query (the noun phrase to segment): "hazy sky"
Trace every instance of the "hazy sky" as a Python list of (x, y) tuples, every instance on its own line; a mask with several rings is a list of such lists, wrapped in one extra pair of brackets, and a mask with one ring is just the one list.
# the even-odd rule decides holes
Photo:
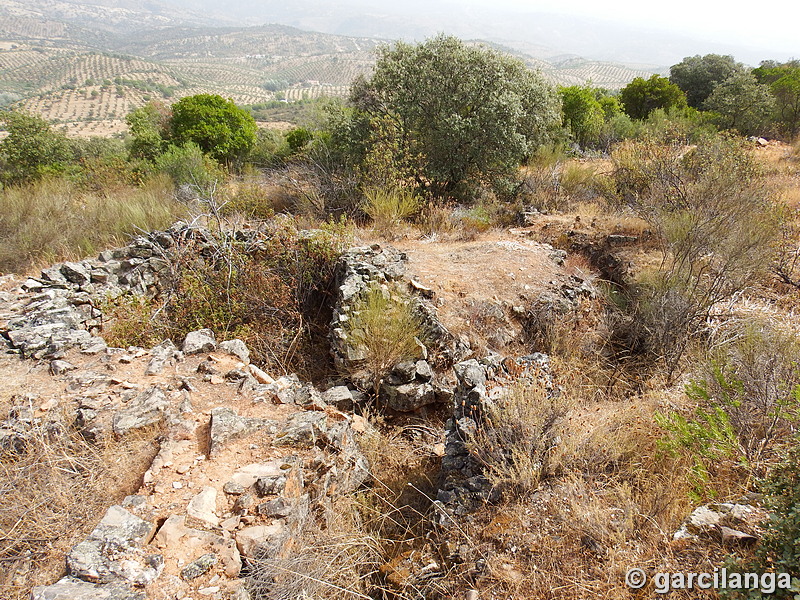
[(651, 0), (561, 0), (557, 2), (545, 0), (461, 0), (466, 3), (484, 6), (500, 6), (533, 12), (542, 11), (573, 14), (602, 18), (618, 22), (634, 23), (683, 33), (694, 37), (740, 45), (761, 47), (800, 58), (800, 0), (752, 0), (745, 2), (738, 0), (719, 1), (697, 0), (669, 0), (665, 2), (655, 2)]

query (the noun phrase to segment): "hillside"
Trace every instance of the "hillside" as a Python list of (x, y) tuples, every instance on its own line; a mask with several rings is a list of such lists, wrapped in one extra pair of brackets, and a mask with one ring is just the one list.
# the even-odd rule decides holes
[[(124, 131), (124, 117), (129, 111), (153, 99), (168, 101), (199, 93), (216, 93), (242, 104), (254, 104), (283, 99), (288, 101), (323, 96), (344, 96), (354, 77), (370, 71), (376, 48), (387, 40), (318, 33), (281, 25), (242, 27), (208, 26), (208, 18), (178, 9), (160, 11), (136, 2), (114, 7), (95, 4), (38, 0), (27, 3), (11, 0), (0, 7), (0, 105), (16, 104), (66, 128), (71, 135), (107, 135)], [(587, 83), (616, 90), (637, 76), (648, 76), (652, 70), (561, 55), (553, 63), (496, 44), (492, 45), (515, 55), (558, 85)]]

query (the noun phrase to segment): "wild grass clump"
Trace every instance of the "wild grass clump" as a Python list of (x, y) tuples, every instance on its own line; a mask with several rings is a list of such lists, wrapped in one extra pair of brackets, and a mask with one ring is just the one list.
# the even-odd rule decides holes
[(346, 326), (346, 332), (354, 347), (363, 354), (363, 360), (355, 367), (356, 371), (365, 372), (363, 376), (358, 374), (357, 379), (370, 382), (376, 399), (383, 380), (394, 366), (406, 360), (418, 358), (421, 352), (419, 341), (423, 334), (422, 325), (413, 307), (412, 300), (398, 291), (375, 285), (364, 291), (354, 303), (351, 317)]
[(518, 495), (531, 492), (536, 489), (543, 478), (553, 473), (551, 459), (563, 426), (562, 421), (569, 408), (568, 400), (562, 395), (550, 393), (544, 386), (535, 383), (521, 382), (504, 398), (486, 406), (484, 416), (484, 423), (479, 426), (472, 444), (472, 453), (484, 467), (487, 475), (494, 486)]
[(389, 235), (406, 220), (418, 213), (421, 207), (421, 201), (407, 189), (372, 188), (365, 191), (365, 200), (363, 206), (363, 210), (370, 218), (376, 231), (383, 235)]
[(146, 231), (165, 228), (185, 213), (184, 207), (172, 199), (172, 184), (163, 178), (154, 178), (140, 188), (127, 187), (114, 189), (106, 193), (83, 190), (65, 178), (45, 178), (35, 183), (5, 188), (0, 193), (0, 272), (23, 272), (36, 266), (61, 260), (84, 257), (111, 246), (123, 244), (128, 236), (140, 229)]
[[(10, 600), (29, 598), (32, 586), (50, 584), (63, 576), (65, 554), (89, 533), (110, 503), (118, 502), (139, 488), (141, 476), (149, 466), (158, 448), (156, 440), (160, 432), (153, 428), (126, 437), (119, 441), (109, 440), (99, 445), (89, 444), (72, 426), (72, 418), (65, 413), (50, 411), (43, 419), (43, 424), (32, 429), (20, 443), (0, 449), (0, 560), (4, 564), (0, 576), (0, 595)], [(3, 414), (8, 413), (9, 407), (5, 402), (0, 408)]]

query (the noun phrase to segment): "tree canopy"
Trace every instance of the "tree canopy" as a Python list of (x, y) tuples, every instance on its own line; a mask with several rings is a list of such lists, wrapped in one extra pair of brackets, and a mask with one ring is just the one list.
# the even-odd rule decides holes
[(232, 100), (226, 100), (219, 95), (200, 94), (181, 99), (172, 106), (172, 116), (170, 122), (172, 140), (175, 144), (180, 145), (190, 142), (197, 144), (201, 149), (219, 161), (230, 162), (243, 155), (255, 145), (257, 127), (254, 119), (250, 114), (236, 106)]
[(725, 80), (735, 73), (741, 73), (745, 71), (744, 65), (735, 61), (733, 57), (729, 55), (708, 54), (704, 56), (698, 55), (684, 58), (681, 62), (670, 67), (670, 81), (678, 86), (686, 95), (688, 105), (694, 108), (701, 108), (706, 99), (710, 96), (716, 85)]
[(745, 135), (753, 135), (762, 134), (768, 125), (775, 106), (775, 100), (768, 86), (764, 84), (760, 84), (752, 73), (746, 71), (733, 75), (716, 86), (711, 94), (704, 104), (705, 108), (716, 113), (720, 116), (720, 127), (734, 129)]
[[(561, 88), (559, 92), (562, 100), (563, 124), (571, 133), (576, 142), (581, 146), (585, 146), (588, 142), (596, 137), (603, 126), (605, 114), (604, 107), (599, 101), (594, 90), (587, 86), (572, 86)], [(605, 104), (610, 107), (610, 103)]]
[(654, 110), (660, 108), (667, 110), (671, 108), (682, 108), (687, 106), (686, 96), (680, 88), (668, 79), (658, 75), (654, 75), (646, 80), (640, 77), (636, 78), (620, 91), (619, 97), (625, 111), (632, 119), (645, 119)]
[(0, 161), (2, 161), (2, 181), (13, 184), (36, 179), (49, 172), (60, 172), (72, 161), (74, 154), (71, 144), (63, 133), (53, 131), (49, 123), (41, 117), (17, 111), (0, 112), (0, 121), (4, 122), (9, 135), (0, 143)]
[(522, 62), (485, 47), (468, 45), (454, 37), (441, 35), (419, 44), (398, 43), (381, 49), (372, 77), (358, 79), (352, 86), (349, 101), (353, 110), (342, 129), (355, 138), (356, 151), (367, 161), (376, 152), (393, 154), (391, 162), (400, 172), (400, 177), (411, 177), (420, 190), (437, 197), (464, 197), (479, 183), (493, 183), (510, 174), (548, 135), (559, 120), (557, 95), (543, 77), (527, 68)]

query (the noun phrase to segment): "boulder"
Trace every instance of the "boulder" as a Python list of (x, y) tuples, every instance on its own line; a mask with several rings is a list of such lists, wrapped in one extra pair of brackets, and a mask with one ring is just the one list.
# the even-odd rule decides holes
[(185, 355), (190, 355), (208, 352), (213, 352), (217, 346), (214, 334), (210, 329), (201, 329), (187, 334), (183, 343), (182, 349)]

